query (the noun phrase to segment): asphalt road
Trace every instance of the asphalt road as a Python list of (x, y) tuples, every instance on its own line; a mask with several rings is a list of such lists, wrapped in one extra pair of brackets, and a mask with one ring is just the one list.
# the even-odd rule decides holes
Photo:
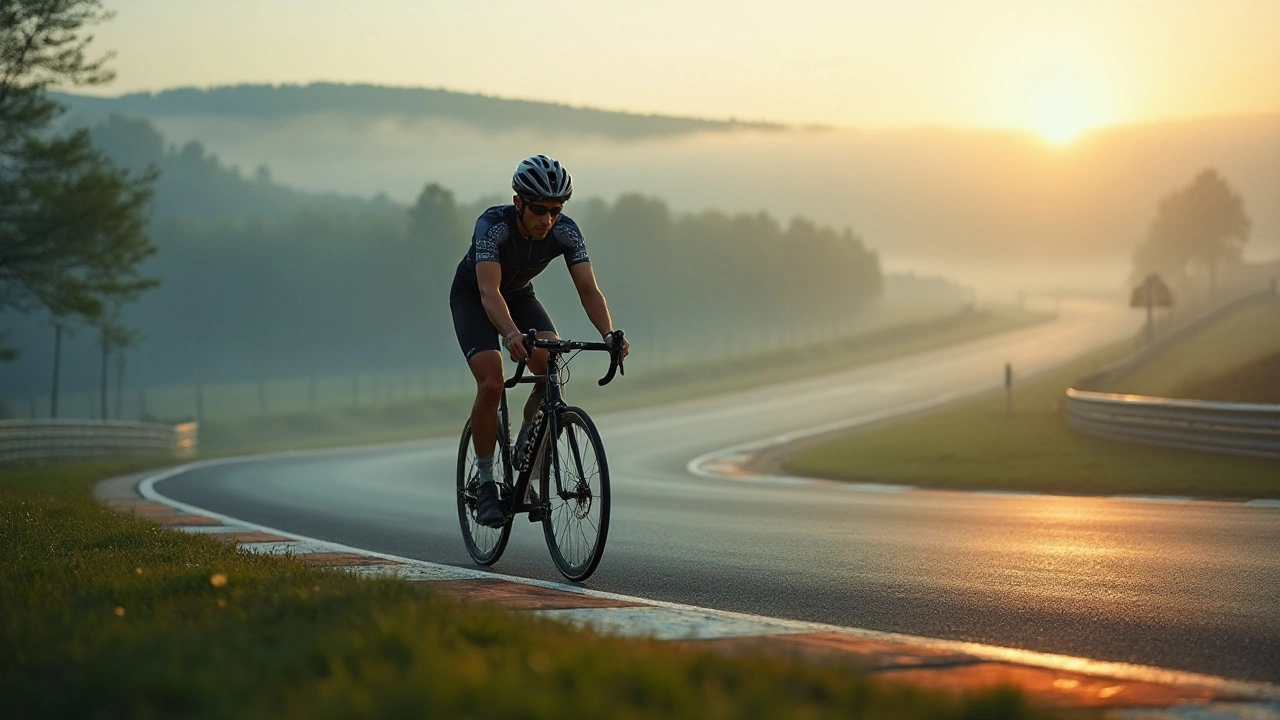
[[(597, 416), (612, 468), (613, 514), (608, 549), (590, 587), (617, 593), (743, 612), (1154, 666), (1256, 681), (1280, 682), (1280, 508), (1239, 504), (868, 489), (836, 484), (757, 483), (694, 476), (686, 468), (691, 459), (719, 449), (784, 433), (934, 403), (1001, 384), (1006, 360), (1025, 376), (1133, 332), (1135, 319), (1126, 308), (1068, 306), (1056, 322), (938, 351), (851, 370), (838, 375), (657, 408)], [(292, 455), (198, 468), (155, 485), (167, 497), (268, 527), (372, 550), (447, 564), (470, 566), (459, 532), (453, 493), (457, 439), (390, 447)], [(496, 572), (558, 581), (539, 526), (518, 518), (511, 543)]]

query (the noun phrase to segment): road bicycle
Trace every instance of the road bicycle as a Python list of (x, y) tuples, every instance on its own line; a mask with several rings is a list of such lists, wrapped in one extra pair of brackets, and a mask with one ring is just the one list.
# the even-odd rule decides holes
[[(474, 562), (487, 566), (498, 562), (509, 540), (515, 515), (528, 513), (530, 522), (541, 522), (551, 556), (561, 574), (570, 581), (582, 582), (596, 570), (605, 548), (610, 514), (609, 472), (603, 444), (595, 425), (584, 410), (564, 403), (561, 388), (567, 380), (567, 363), (581, 351), (603, 351), (611, 353), (608, 373), (597, 382), (602, 386), (612, 381), (617, 371), (625, 375), (621, 357), (623, 331), (614, 331), (612, 343), (538, 339), (532, 329), (524, 337), (526, 350), (548, 349), (547, 374), (524, 376), (526, 362), (519, 362), (513, 377), (505, 381), (500, 403), (493, 470), (505, 516), (501, 527), (489, 527), (476, 522), (479, 477), (469, 419), (464, 427), (459, 447), (457, 471), (458, 515), (466, 547)], [(528, 439), (520, 449), (511, 445), (507, 389), (544, 379), (546, 392), (534, 415)]]

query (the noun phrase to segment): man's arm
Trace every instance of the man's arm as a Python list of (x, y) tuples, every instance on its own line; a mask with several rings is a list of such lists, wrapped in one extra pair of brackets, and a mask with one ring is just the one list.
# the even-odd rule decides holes
[[(569, 271), (583, 307), (589, 319), (603, 337), (614, 330), (606, 299), (600, 290), (590, 262), (583, 262), (569, 266)], [(629, 342), (624, 337), (623, 358), (627, 355), (629, 348)]]
[(501, 266), (498, 262), (482, 261), (475, 264), (482, 305), (490, 321), (503, 337), (503, 346), (509, 350), (516, 361), (525, 359), (527, 353), (522, 343), (515, 343), (514, 348), (508, 341), (515, 334), (521, 333), (511, 316), (509, 309), (500, 293)]

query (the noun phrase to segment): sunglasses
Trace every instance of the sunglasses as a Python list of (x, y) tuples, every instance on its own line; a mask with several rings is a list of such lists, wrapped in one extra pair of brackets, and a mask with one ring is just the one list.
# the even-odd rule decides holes
[(529, 202), (525, 202), (524, 207), (538, 216), (544, 216), (549, 214), (553, 217), (557, 217), (563, 212), (563, 206), (549, 207), (540, 204)]

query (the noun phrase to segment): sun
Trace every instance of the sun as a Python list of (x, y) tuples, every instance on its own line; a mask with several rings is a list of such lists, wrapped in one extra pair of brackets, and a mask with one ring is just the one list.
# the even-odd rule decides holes
[(1083, 100), (1076, 94), (1064, 91), (1060, 88), (1046, 88), (1036, 103), (1033, 124), (1034, 130), (1046, 140), (1056, 145), (1066, 145), (1070, 143), (1091, 126)]
[(1078, 137), (1086, 128), (1085, 124), (1075, 119), (1068, 118), (1046, 120), (1036, 128), (1037, 133), (1052, 144), (1063, 146), (1068, 145)]

